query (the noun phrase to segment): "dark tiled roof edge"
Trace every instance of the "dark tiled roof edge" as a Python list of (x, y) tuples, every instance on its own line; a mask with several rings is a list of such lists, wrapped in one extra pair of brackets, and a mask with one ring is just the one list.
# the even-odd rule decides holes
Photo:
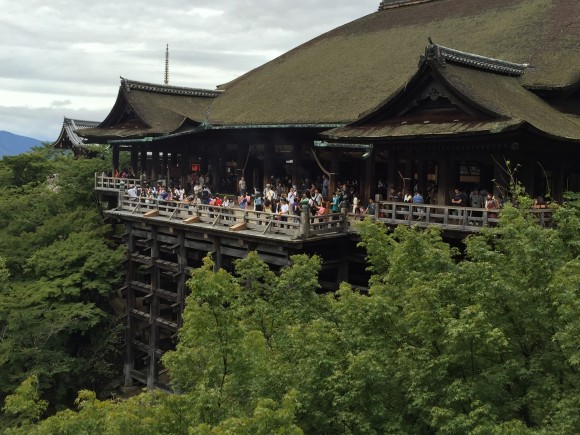
[(128, 93), (132, 90), (137, 90), (167, 94), (174, 95), (179, 95), (214, 98), (221, 94), (224, 91), (182, 87), (165, 85), (161, 85), (143, 82), (129, 80), (121, 77), (122, 85)]
[(442, 65), (448, 62), (472, 67), (500, 74), (511, 76), (521, 76), (529, 65), (527, 63), (521, 64), (493, 58), (478, 55), (434, 44), (429, 40), (430, 44), (425, 48), (425, 55), (420, 57), (420, 64), (428, 59), (435, 59)]
[(395, 8), (397, 7), (410, 5), (424, 3), (434, 1), (436, 0), (382, 0), (380, 4), (379, 3), (378, 11)]

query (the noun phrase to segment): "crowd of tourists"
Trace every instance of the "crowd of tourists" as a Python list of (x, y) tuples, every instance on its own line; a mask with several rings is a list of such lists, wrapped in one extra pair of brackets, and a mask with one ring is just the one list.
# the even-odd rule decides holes
[[(211, 173), (192, 172), (187, 178), (186, 187), (180, 186), (177, 179), (169, 181), (168, 185), (161, 183), (156, 184), (147, 182), (128, 186), (127, 193), (131, 199), (143, 198), (147, 201), (163, 201), (181, 203), (187, 205), (206, 205), (260, 211), (281, 215), (299, 215), (306, 207), (312, 215), (322, 215), (330, 213), (338, 213), (345, 209), (351, 214), (360, 215), (375, 215), (377, 207), (373, 198), (360, 198), (357, 180), (342, 180), (335, 192), (329, 192), (329, 178), (324, 174), (314, 179), (304, 178), (294, 185), (290, 176), (281, 177), (271, 176), (268, 183), (261, 189), (256, 188), (250, 189), (244, 177), (229, 179), (230, 191), (236, 190), (236, 194), (223, 194), (213, 193), (208, 186), (212, 184)], [(469, 192), (457, 187), (449, 197), (449, 204), (458, 207), (468, 207), (488, 210), (488, 217), (495, 218), (499, 209), (504, 205), (504, 197), (475, 187)], [(387, 196), (384, 183), (380, 180), (375, 190), (384, 192), (383, 197), (393, 202), (420, 204), (436, 204), (437, 186), (431, 182), (427, 187), (425, 195), (417, 189), (412, 193), (392, 189)], [(542, 197), (535, 197), (533, 208), (543, 208), (547, 205)], [(117, 171), (115, 177), (132, 179), (134, 175), (126, 171), (121, 172)], [(471, 216), (477, 216), (477, 212), (469, 212)]]

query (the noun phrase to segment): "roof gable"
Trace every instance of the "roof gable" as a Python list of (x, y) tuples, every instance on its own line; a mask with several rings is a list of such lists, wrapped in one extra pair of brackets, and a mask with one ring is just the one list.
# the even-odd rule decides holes
[(77, 130), (98, 127), (99, 122), (80, 120), (73, 119), (64, 117), (63, 124), (58, 139), (51, 145), (55, 148), (60, 149), (68, 148), (73, 149), (86, 145), (86, 140), (77, 134)]
[(209, 90), (161, 85), (139, 82), (121, 78), (121, 83), (116, 101), (111, 111), (102, 123), (96, 128), (90, 129), (82, 132), (82, 136), (106, 139), (165, 135), (196, 127), (205, 122), (211, 103), (222, 92)]
[(540, 134), (558, 138), (580, 140), (580, 123), (578, 118), (558, 111), (534, 94), (523, 87), (519, 76), (525, 71), (526, 65), (512, 63), (446, 48), (430, 43), (420, 61), (419, 68), (410, 81), (383, 102), (346, 127), (330, 130), (323, 135), (336, 139), (361, 137), (370, 138), (408, 137), (484, 133), (497, 133), (524, 126)]

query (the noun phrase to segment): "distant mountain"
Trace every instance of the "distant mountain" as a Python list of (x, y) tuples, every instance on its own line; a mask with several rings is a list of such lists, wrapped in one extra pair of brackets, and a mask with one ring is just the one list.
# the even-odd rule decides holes
[(5, 131), (0, 131), (0, 158), (6, 155), (11, 156), (20, 154), (29, 151), (33, 147), (42, 145), (43, 142), (40, 140), (28, 137), (18, 135)]

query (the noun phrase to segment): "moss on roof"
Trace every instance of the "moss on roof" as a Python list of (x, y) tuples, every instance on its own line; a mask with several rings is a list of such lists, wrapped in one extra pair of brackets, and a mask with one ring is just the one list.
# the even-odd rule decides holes
[(415, 73), (419, 57), (430, 35), (436, 43), (472, 53), (522, 63), (529, 63), (531, 67), (521, 79), (522, 84), (530, 88), (553, 89), (568, 87), (580, 82), (580, 2), (575, 0), (441, 0), (379, 11), (347, 24), (314, 39), (221, 87), (225, 92), (213, 102), (209, 123), (245, 124), (348, 123), (370, 108), (375, 106), (401, 86)]
[(357, 138), (371, 140), (421, 136), (425, 137), (434, 136), (486, 133), (490, 134), (499, 133), (525, 126), (551, 137), (576, 141), (580, 142), (580, 118), (559, 112), (539, 97), (522, 86), (520, 77), (512, 77), (467, 66), (454, 65), (449, 63), (441, 66), (436, 58), (427, 60), (427, 64), (418, 70), (413, 82), (420, 82), (422, 77), (434, 70), (433, 76), (443, 81), (445, 85), (453, 89), (455, 94), (460, 95), (464, 103), (483, 109), (486, 114), (479, 119), (437, 122), (436, 114), (425, 112), (421, 117), (408, 120), (404, 117), (389, 118), (389, 107), (395, 107), (401, 96), (412, 91), (402, 88), (373, 112), (352, 125), (327, 131), (324, 135), (333, 139), (352, 139)]
[[(98, 127), (86, 129), (78, 132), (80, 136), (103, 140), (118, 138), (127, 138), (149, 136), (155, 136), (173, 133), (185, 128), (190, 128), (204, 122), (209, 107), (214, 97), (155, 92), (155, 88), (152, 84), (150, 89), (127, 89), (122, 82), (116, 102), (110, 114)], [(126, 107), (130, 107), (133, 112), (138, 116), (139, 121), (127, 122), (122, 121), (126, 111)]]

